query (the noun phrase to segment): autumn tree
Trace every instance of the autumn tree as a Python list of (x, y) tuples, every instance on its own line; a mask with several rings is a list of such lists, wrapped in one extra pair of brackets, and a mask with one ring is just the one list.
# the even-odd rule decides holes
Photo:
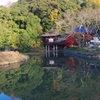
[(58, 16), (58, 9), (55, 9), (51, 11), (50, 17), (51, 21), (55, 21), (54, 22), (57, 20)]
[(89, 0), (87, 1), (91, 1), (100, 6), (100, 0)]

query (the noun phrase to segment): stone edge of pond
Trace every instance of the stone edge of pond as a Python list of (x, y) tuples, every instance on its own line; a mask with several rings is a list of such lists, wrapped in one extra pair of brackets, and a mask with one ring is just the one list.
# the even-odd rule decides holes
[(84, 54), (73, 51), (65, 50), (64, 51), (65, 56), (66, 54), (69, 55), (80, 57), (86, 59), (84, 58), (91, 59), (100, 59), (100, 54)]
[(24, 54), (22, 54), (26, 57), (21, 60), (11, 61), (12, 62), (7, 61), (0, 63), (0, 66), (13, 64), (15, 63), (19, 63), (23, 62), (28, 61), (30, 57), (28, 55)]

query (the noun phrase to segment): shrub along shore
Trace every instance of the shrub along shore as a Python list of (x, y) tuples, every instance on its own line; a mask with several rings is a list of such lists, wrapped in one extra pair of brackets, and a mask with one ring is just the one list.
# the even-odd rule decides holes
[(5, 52), (0, 52), (0, 65), (11, 64), (21, 62), (27, 61), (29, 58), (29, 56), (23, 54), (18, 52), (10, 51), (3, 51)]

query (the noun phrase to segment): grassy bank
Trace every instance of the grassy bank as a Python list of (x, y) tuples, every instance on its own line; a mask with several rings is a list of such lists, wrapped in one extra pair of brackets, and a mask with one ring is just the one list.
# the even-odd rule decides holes
[(100, 50), (93, 49), (83, 48), (73, 47), (69, 47), (71, 48), (65, 48), (65, 50), (73, 51), (76, 52), (84, 54), (100, 54)]
[(21, 62), (28, 60), (30, 58), (28, 56), (18, 52), (10, 51), (3, 51), (5, 52), (0, 52), (0, 65), (10, 64), (14, 63)]

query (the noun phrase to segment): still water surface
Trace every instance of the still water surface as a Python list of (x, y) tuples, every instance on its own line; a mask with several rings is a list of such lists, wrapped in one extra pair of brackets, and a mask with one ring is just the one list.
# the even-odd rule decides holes
[(20, 65), (21, 64), (15, 64), (13, 65), (0, 67), (0, 100), (100, 100), (100, 61), (91, 60), (87, 60), (78, 58), (76, 58), (69, 56), (63, 56), (61, 53), (61, 55), (46, 57), (43, 55), (36, 55), (38, 56), (32, 55), (30, 56), (30, 60)]

